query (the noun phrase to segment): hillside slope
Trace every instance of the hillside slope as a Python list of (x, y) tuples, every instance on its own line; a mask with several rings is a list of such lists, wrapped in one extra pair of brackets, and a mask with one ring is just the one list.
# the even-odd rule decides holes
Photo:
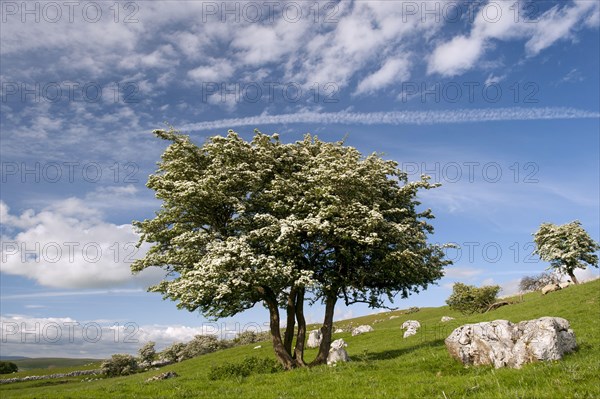
[[(208, 377), (211, 367), (229, 362), (237, 362), (248, 356), (272, 357), (272, 349), (266, 341), (260, 349), (253, 349), (254, 345), (233, 348), (133, 376), (85, 382), (79, 380), (39, 381), (0, 385), (0, 396), (14, 398), (36, 397), (53, 398), (191, 398), (199, 397), (242, 398), (483, 398), (600, 398), (598, 379), (600, 371), (600, 279), (592, 282), (543, 296), (538, 293), (526, 294), (522, 303), (503, 307), (487, 314), (466, 317), (451, 311), (447, 307), (423, 309), (416, 313), (405, 315), (395, 312), (372, 315), (336, 323), (339, 327), (351, 322), (355, 325), (368, 323), (374, 326), (374, 332), (351, 338), (349, 333), (335, 334), (335, 338), (344, 338), (348, 343), (348, 351), (353, 361), (333, 367), (326, 366), (269, 374), (252, 375), (246, 378), (211, 381)], [(523, 369), (493, 369), (489, 367), (465, 368), (448, 355), (442, 340), (456, 327), (466, 323), (499, 319), (507, 319), (514, 322), (537, 318), (544, 316), (558, 316), (569, 320), (576, 334), (579, 350), (560, 361), (526, 365)], [(408, 319), (420, 320), (422, 326), (417, 335), (406, 339), (402, 338), (401, 324)], [(166, 371), (175, 371), (180, 377), (162, 381), (144, 382), (150, 377)], [(440, 323), (440, 318), (445, 315), (456, 317), (452, 323)], [(311, 359), (316, 353), (308, 350), (305, 358)], [(399, 314), (398, 318), (388, 320), (391, 314)]]

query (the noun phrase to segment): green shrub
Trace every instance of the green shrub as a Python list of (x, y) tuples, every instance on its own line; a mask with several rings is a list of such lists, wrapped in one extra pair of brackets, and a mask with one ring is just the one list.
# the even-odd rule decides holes
[(9, 374), (18, 371), (18, 367), (15, 363), (7, 361), (0, 361), (0, 374)]
[(484, 286), (479, 288), (461, 283), (455, 283), (453, 286), (453, 292), (446, 302), (451, 309), (458, 311), (464, 314), (483, 313), (492, 304), (496, 301), (497, 295), (500, 290), (500, 286)]
[(123, 376), (135, 373), (138, 369), (138, 365), (137, 360), (133, 356), (126, 354), (115, 354), (109, 359), (104, 361), (101, 366), (102, 373), (110, 377)]
[(266, 374), (275, 373), (284, 370), (276, 360), (267, 358), (247, 357), (240, 363), (226, 363), (220, 366), (213, 366), (209, 373), (209, 380), (233, 379), (247, 377), (253, 374)]

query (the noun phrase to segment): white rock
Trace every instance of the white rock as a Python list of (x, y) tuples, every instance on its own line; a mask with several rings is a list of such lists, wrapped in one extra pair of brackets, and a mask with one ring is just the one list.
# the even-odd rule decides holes
[(350, 360), (348, 354), (344, 348), (347, 347), (347, 343), (342, 339), (337, 339), (331, 343), (330, 349), (327, 360), (327, 365), (334, 365), (338, 362), (346, 362)]
[(339, 328), (335, 330), (334, 333), (343, 333), (344, 331), (343, 329)]
[(322, 334), (320, 330), (313, 330), (309, 332), (309, 336), (307, 342), (307, 347), (310, 348), (316, 348), (320, 346), (322, 339)]
[(570, 281), (565, 281), (567, 282), (563, 282), (559, 284), (560, 289), (563, 289), (568, 287), (574, 284)]
[(407, 320), (402, 324), (401, 329), (405, 329), (406, 330), (403, 335), (403, 339), (413, 335), (416, 335), (417, 331), (421, 326), (419, 322), (415, 320)]
[(555, 291), (562, 289), (561, 288), (559, 284), (549, 284), (545, 286), (544, 286), (541, 291), (542, 291), (542, 294), (545, 295), (548, 293)]
[(360, 334), (374, 331), (374, 329), (369, 325), (362, 325), (353, 329), (351, 335), (354, 336), (360, 335)]
[(441, 322), (447, 322), (455, 319), (455, 318), (447, 316), (443, 316), (441, 319)]
[(396, 315), (395, 315), (393, 315), (389, 317), (390, 320), (395, 319), (400, 317)]
[(410, 328), (405, 331), (403, 335), (403, 338), (406, 338), (413, 335), (416, 335), (417, 331), (416, 329)]
[(560, 360), (565, 353), (569, 353), (576, 349), (577, 345), (575, 335), (567, 320), (557, 317), (543, 317), (537, 320), (523, 321), (517, 324), (516, 328), (518, 332), (519, 338), (515, 344), (513, 351), (518, 365), (534, 361), (553, 360)]
[(258, 345), (253, 348), (254, 349), (258, 349), (262, 348), (262, 345)]
[(412, 328), (417, 329), (421, 327), (420, 323), (418, 321), (414, 320), (407, 320), (402, 324), (401, 329), (407, 329)]
[(500, 320), (464, 325), (455, 329), (445, 341), (446, 346), (451, 356), (467, 365), (485, 365), (492, 364), (495, 368), (504, 367), (520, 368), (524, 363), (541, 360), (560, 360), (564, 354), (572, 351), (576, 348), (575, 333), (570, 329), (568, 321), (557, 317), (543, 317), (535, 320), (525, 321), (515, 324), (505, 320)]

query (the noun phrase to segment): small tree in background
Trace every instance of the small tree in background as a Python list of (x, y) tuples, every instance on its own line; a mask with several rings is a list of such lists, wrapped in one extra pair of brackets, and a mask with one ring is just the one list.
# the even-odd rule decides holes
[(177, 342), (164, 349), (160, 354), (160, 358), (171, 363), (175, 363), (181, 360), (183, 356), (183, 352), (186, 346), (184, 343)]
[(150, 365), (155, 358), (156, 357), (155, 342), (151, 341), (147, 343), (144, 346), (139, 349), (138, 353), (140, 360), (141, 363), (144, 363)]
[(18, 371), (18, 367), (15, 363), (7, 361), (0, 361), (0, 374), (8, 374), (13, 373)]
[(522, 278), (519, 284), (519, 287), (522, 292), (537, 291), (541, 290), (545, 286), (549, 284), (556, 284), (560, 282), (560, 276), (555, 273), (550, 273), (546, 272), (535, 276), (526, 276)]
[(461, 283), (455, 283), (453, 286), (453, 292), (446, 302), (451, 309), (458, 311), (464, 314), (481, 313), (485, 312), (497, 299), (497, 295), (500, 290), (500, 286), (484, 286), (479, 288)]
[(193, 358), (204, 354), (211, 353), (224, 348), (224, 342), (219, 341), (217, 337), (213, 335), (196, 335), (193, 340), (188, 342), (180, 353), (179, 357), (179, 361)]
[(575, 284), (579, 283), (574, 274), (576, 268), (586, 269), (588, 265), (598, 267), (598, 256), (594, 253), (600, 249), (600, 245), (591, 238), (588, 233), (584, 230), (579, 221), (574, 221), (569, 223), (561, 225), (557, 225), (550, 223), (543, 223), (534, 235), (534, 240), (536, 245), (536, 249), (534, 253), (538, 254), (541, 259), (550, 263), (549, 269), (553, 269), (561, 273), (568, 275)]

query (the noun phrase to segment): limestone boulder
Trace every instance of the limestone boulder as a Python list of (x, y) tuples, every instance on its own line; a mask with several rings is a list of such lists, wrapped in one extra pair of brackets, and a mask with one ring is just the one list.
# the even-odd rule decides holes
[(566, 282), (559, 283), (560, 290), (561, 289), (563, 289), (568, 287), (574, 284), (570, 281), (566, 281)]
[(327, 364), (330, 365), (334, 364), (338, 362), (345, 362), (349, 361), (349, 357), (347, 351), (346, 353), (345, 347), (347, 347), (347, 343), (342, 339), (337, 339), (331, 343), (330, 349), (327, 360)]
[(322, 339), (322, 335), (321, 330), (313, 330), (309, 332), (309, 334), (307, 342), (307, 347), (310, 348), (316, 348), (320, 346)]
[(455, 318), (447, 316), (443, 316), (441, 319), (441, 322), (448, 322), (454, 320), (455, 320)]
[(505, 367), (520, 368), (523, 364), (535, 361), (558, 360), (562, 358), (564, 354), (573, 351), (576, 347), (575, 335), (567, 320), (556, 317), (542, 317), (542, 318), (514, 324), (506, 320), (500, 320), (464, 325), (457, 328), (446, 338), (445, 343), (450, 355), (466, 365), (492, 365), (496, 368)]
[(403, 337), (403, 338), (407, 338), (408, 337), (416, 334), (418, 330), (421, 326), (419, 322), (415, 320), (407, 320), (402, 324), (401, 329), (405, 330)]
[(369, 325), (362, 325), (353, 329), (351, 334), (352, 336), (356, 336), (361, 334), (374, 331), (374, 329)]
[(560, 285), (558, 284), (549, 284), (545, 286), (544, 286), (541, 291), (543, 295), (545, 295), (551, 292), (553, 292), (561, 289)]

